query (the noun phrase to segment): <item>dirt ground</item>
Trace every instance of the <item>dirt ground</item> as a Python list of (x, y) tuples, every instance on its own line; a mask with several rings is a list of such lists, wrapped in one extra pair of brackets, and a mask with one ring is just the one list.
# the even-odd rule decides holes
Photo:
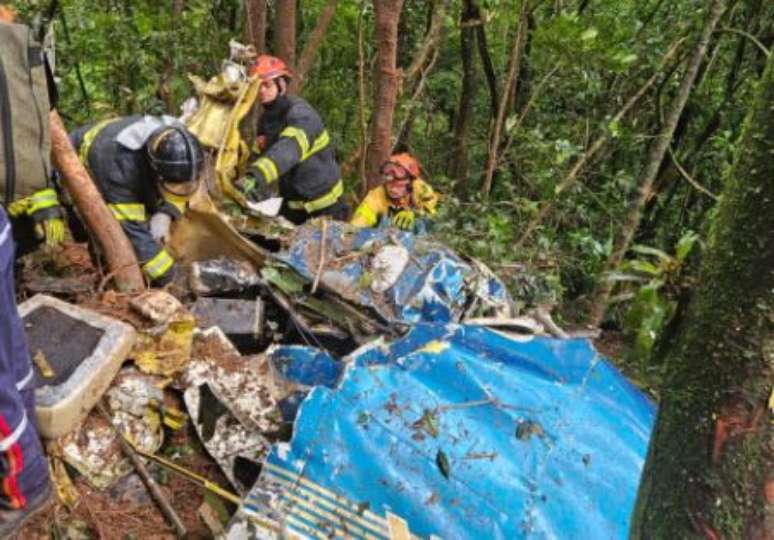
[[(80, 498), (71, 511), (57, 500), (48, 510), (37, 516), (19, 531), (17, 538), (27, 540), (59, 539), (78, 540), (94, 539), (115, 540), (144, 539), (174, 539), (175, 534), (147, 492), (135, 478), (132, 482), (121, 482), (118, 486), (131, 486), (123, 489), (95, 490), (82, 478), (76, 478), (74, 482)], [(213, 534), (200, 517), (198, 511), (205, 499), (205, 491), (191, 482), (176, 475), (163, 472), (155, 465), (149, 465), (149, 469), (161, 486), (162, 490), (184, 523), (191, 539), (212, 538)], [(189, 449), (190, 455), (174, 459), (176, 463), (230, 490), (228, 483), (216, 464), (204, 453), (192, 428), (172, 433), (162, 449), (179, 448)]]

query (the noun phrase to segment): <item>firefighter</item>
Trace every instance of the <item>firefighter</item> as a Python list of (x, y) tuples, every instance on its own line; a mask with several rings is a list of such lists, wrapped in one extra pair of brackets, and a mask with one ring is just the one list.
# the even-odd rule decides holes
[(428, 225), (427, 219), (435, 214), (438, 200), (438, 196), (429, 184), (421, 179), (421, 167), (418, 161), (408, 153), (401, 153), (392, 156), (382, 164), (380, 171), (382, 184), (369, 192), (355, 211), (351, 224), (357, 227), (372, 227), (389, 225), (417, 233), (426, 232)]
[(188, 199), (195, 189), (203, 161), (203, 153), (197, 139), (181, 124), (169, 117), (131, 116), (123, 118), (112, 119), (80, 128), (70, 135), (79, 157), (91, 174), (110, 210), (119, 222), (133, 246), (145, 276), (154, 285), (164, 285), (172, 280), (176, 271), (175, 261), (163, 245), (172, 221), (181, 215)]
[(249, 167), (245, 177), (235, 182), (235, 186), (251, 201), (256, 202), (271, 197), (277, 188), (284, 201), (279, 213), (295, 224), (300, 224), (310, 218), (325, 215), (344, 221), (348, 219), (350, 210), (343, 198), (343, 185), (329, 135), (316, 111), (300, 97), (287, 95), (287, 88), (292, 75), (286, 64), (278, 58), (261, 54), (250, 68), (250, 76), (260, 78), (259, 99), (263, 107), (263, 113), (258, 125), (254, 159)]
[(51, 183), (50, 144), (48, 129), (48, 113), (55, 104), (57, 95), (50, 67), (42, 48), (28, 26), (15, 23), (15, 13), (11, 6), (0, 4), (0, 115), (0, 197), (11, 219), (17, 257), (32, 251), (44, 240), (48, 246), (58, 245), (64, 240), (65, 226), (57, 192)]

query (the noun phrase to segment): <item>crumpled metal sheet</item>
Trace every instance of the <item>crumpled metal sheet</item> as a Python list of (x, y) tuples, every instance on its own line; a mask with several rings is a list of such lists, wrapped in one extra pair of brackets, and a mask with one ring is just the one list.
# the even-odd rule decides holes
[(480, 263), (466, 261), (446, 247), (427, 238), (390, 228), (370, 228), (356, 229), (344, 223), (328, 221), (323, 228), (321, 220), (313, 220), (297, 228), (287, 240), (287, 247), (275, 256), (311, 282), (315, 281), (320, 265), (321, 246), (325, 245), (324, 264), (319, 278), (322, 287), (357, 305), (373, 308), (386, 320), (411, 322), (458, 322), (471, 313), (470, 307), (476, 305), (497, 316), (509, 316), (511, 309), (506, 289), (502, 282)]
[(140, 333), (133, 349), (131, 356), (140, 370), (149, 374), (168, 376), (173, 376), (184, 370), (190, 359), (194, 328), (196, 324), (194, 317), (186, 312), (178, 312), (168, 323), (153, 328)]
[(508, 539), (521, 538), (626, 538), (655, 417), (655, 406), (583, 340), (561, 340), (539, 337), (520, 343), (486, 328), (454, 325), (418, 325), (406, 336), (390, 344), (381, 341), (358, 350), (348, 358), (350, 364), (337, 388), (315, 387), (301, 406), (291, 443), (274, 445), (257, 482), (232, 522), (230, 530), (258, 538), (267, 537), (267, 530), (253, 520), (262, 519), (297, 537)]
[(310, 387), (319, 385), (333, 388), (337, 383), (343, 371), (345, 364), (323, 351), (305, 346), (290, 345), (271, 347), (266, 353), (276, 374), (276, 378), (287, 381), (297, 386)]
[[(270, 374), (271, 369), (265, 356), (242, 357), (217, 326), (197, 335), (196, 340), (212, 343), (216, 354), (201, 353), (190, 362), (183, 377), (185, 403), (199, 437), (210, 455), (214, 458), (234, 487), (243, 493), (251, 486), (239, 472), (239, 468), (255, 466), (264, 459), (271, 444), (265, 435), (279, 431), (282, 423), (277, 401), (292, 391), (292, 387), (281, 382), (275, 383)], [(205, 346), (195, 350), (207, 350)]]

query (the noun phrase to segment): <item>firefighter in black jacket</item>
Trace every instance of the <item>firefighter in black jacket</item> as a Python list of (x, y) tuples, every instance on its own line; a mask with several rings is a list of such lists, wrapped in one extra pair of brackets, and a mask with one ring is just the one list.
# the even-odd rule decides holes
[(172, 220), (178, 218), (184, 210), (187, 199), (195, 190), (203, 159), (203, 153), (197, 139), (177, 121), (168, 117), (133, 116), (108, 120), (77, 129), (70, 137), (82, 161), (93, 177), (108, 206), (121, 225), (133, 246), (144, 273), (152, 284), (161, 285), (168, 283), (174, 276), (176, 268), (174, 259), (162, 245)]
[(348, 220), (350, 208), (343, 199), (343, 184), (340, 177), (340, 172), (328, 134), (319, 115), (309, 104), (299, 97), (286, 95), (288, 83), (291, 77), (290, 70), (281, 59), (261, 54), (250, 68), (250, 75), (259, 77), (261, 81), (259, 96), (264, 111), (258, 125), (255, 149), (257, 159), (252, 162), (245, 177), (235, 182), (235, 186), (251, 201), (256, 202), (271, 197), (277, 186), (283, 201), (280, 213), (295, 224), (302, 223), (311, 217), (327, 215), (339, 220)]

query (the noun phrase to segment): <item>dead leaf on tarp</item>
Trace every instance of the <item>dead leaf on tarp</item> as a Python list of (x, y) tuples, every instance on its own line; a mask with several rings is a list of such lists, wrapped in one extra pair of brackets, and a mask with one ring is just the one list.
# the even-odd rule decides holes
[(152, 331), (140, 333), (131, 356), (140, 370), (146, 373), (170, 377), (182, 372), (190, 361), (194, 329), (196, 324), (193, 316), (187, 313), (175, 317), (163, 328), (163, 332), (156, 334)]
[(438, 450), (436, 457), (436, 463), (439, 470), (443, 476), (447, 479), (450, 477), (451, 469), (450, 464), (448, 458), (443, 450)]
[(425, 409), (421, 418), (415, 422), (412, 426), (414, 429), (424, 431), (433, 438), (438, 438), (439, 433), (437, 413), (439, 412), (435, 409)]
[(524, 441), (528, 440), (533, 434), (542, 439), (545, 435), (545, 431), (540, 423), (530, 420), (526, 420), (518, 423), (516, 430), (516, 435), (517, 439)]

